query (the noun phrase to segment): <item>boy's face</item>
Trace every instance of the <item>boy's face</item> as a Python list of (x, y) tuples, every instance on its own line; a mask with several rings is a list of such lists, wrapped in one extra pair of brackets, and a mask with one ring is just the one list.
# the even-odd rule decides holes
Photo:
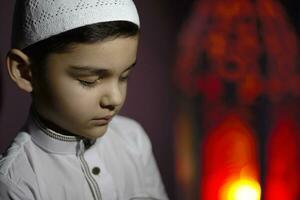
[(106, 132), (108, 124), (111, 118), (119, 112), (125, 100), (127, 87), (127, 79), (130, 72), (136, 61), (136, 57), (138, 44), (138, 36), (125, 38), (121, 37), (92, 44), (75, 44), (71, 51), (64, 53), (50, 54), (47, 60), (45, 78), (40, 84), (45, 86), (39, 87), (34, 87), (34, 103), (36, 108), (42, 117), (57, 125), (61, 128), (71, 133), (93, 139), (101, 136)]

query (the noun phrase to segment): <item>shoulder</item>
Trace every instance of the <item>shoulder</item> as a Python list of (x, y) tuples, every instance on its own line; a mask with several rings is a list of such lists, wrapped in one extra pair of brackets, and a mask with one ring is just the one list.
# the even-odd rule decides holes
[(30, 142), (30, 136), (28, 133), (24, 132), (20, 132), (16, 137), (11, 145), (6, 152), (5, 155), (1, 155), (0, 164), (0, 173), (1, 175), (5, 175), (9, 173), (9, 171), (14, 170), (15, 167), (23, 166), (22, 165), (25, 160), (25, 147), (28, 142)]
[(31, 138), (29, 134), (25, 132), (20, 132), (16, 137), (11, 145), (8, 149), (5, 155), (1, 155), (0, 162), (0, 196), (5, 199), (4, 195), (12, 195), (16, 196), (20, 195), (25, 198), (24, 195), (26, 190), (23, 190), (28, 183), (33, 179), (34, 175), (32, 168), (31, 170), (30, 162), (28, 156), (28, 147), (27, 147), (31, 140)]
[[(29, 134), (25, 132), (20, 132), (16, 137), (11, 145), (8, 149), (6, 153), (1, 157), (0, 162), (0, 182), (8, 182), (7, 180), (9, 180), (12, 184), (17, 184), (19, 185), (26, 182), (26, 180), (30, 180), (32, 179), (34, 174), (32, 168), (30, 164), (30, 159), (29, 155), (31, 150), (30, 144), (31, 142), (31, 138)], [(4, 180), (4, 179), (8, 179), (5, 181)]]

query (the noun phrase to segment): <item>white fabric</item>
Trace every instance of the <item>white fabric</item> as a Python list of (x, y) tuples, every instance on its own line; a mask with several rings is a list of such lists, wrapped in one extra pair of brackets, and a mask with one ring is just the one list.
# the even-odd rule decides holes
[[(107, 131), (103, 137), (97, 139), (90, 147), (83, 144), (87, 142), (77, 138), (75, 140), (65, 141), (51, 137), (35, 122), (31, 118), (28, 122), (27, 128), (20, 132), (9, 149), (7, 155), (2, 157), (0, 161), (0, 200), (91, 200), (98, 199), (93, 196), (92, 187), (90, 187), (80, 156), (82, 156), (87, 166), (88, 173), (92, 176), (103, 200), (114, 200), (153, 199), (168, 200), (155, 160), (152, 153), (151, 144), (147, 136), (141, 126), (134, 121), (124, 117), (116, 116), (111, 122)], [(100, 170), (99, 174), (93, 174), (93, 170), (97, 166)]]
[(12, 40), (12, 47), (22, 49), (37, 42), (66, 31), (80, 27), (100, 22), (117, 21), (117, 20), (133, 22), (139, 26), (140, 25), (138, 13), (133, 1), (131, 0), (18, 0), (16, 1)]

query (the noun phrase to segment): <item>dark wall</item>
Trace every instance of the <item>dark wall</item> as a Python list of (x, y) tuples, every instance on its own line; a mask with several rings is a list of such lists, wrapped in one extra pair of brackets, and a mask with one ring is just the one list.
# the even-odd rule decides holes
[[(154, 152), (168, 192), (172, 200), (174, 198), (173, 152), (172, 121), (173, 99), (170, 81), (170, 72), (172, 65), (172, 58), (174, 46), (175, 35), (174, 28), (168, 7), (161, 6), (159, 0), (154, 1), (136, 1), (141, 18), (142, 28), (142, 33), (140, 46), (137, 66), (131, 77), (129, 84), (128, 99), (121, 114), (134, 118), (142, 124), (152, 140)], [(10, 35), (13, 6), (14, 0), (1, 0), (0, 15), (0, 29), (1, 79), (1, 88), (2, 93), (0, 97), (2, 103), (0, 111), (0, 152), (4, 152), (7, 147), (23, 123), (26, 118), (31, 101), (29, 95), (19, 90), (8, 77), (5, 65), (5, 57), (10, 45)]]
[(13, 5), (13, 1), (6, 0), (1, 2), (0, 15), (0, 40), (1, 70), (2, 80), (1, 87), (3, 92), (2, 93), (1, 100), (2, 104), (0, 116), (0, 138), (1, 136), (0, 145), (0, 151), (2, 152), (14, 136), (16, 130), (20, 127), (24, 120), (27, 112), (28, 106), (30, 101), (29, 96), (17, 90), (13, 83), (9, 79), (7, 75), (7, 71), (5, 67), (5, 56), (9, 47), (10, 43), (10, 33), (12, 16)]
[(295, 27), (299, 35), (300, 33), (300, 1), (298, 0), (280, 0), (280, 1), (285, 8), (289, 16), (292, 23)]

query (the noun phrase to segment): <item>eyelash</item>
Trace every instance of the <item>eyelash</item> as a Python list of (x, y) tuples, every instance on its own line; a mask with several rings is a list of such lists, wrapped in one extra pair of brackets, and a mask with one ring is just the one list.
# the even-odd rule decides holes
[[(78, 79), (78, 80), (81, 85), (82, 86), (86, 88), (92, 88), (96, 86), (97, 85), (96, 83), (100, 80), (98, 79), (94, 81), (86, 81)], [(119, 81), (120, 80), (121, 82), (125, 82), (129, 79), (129, 75), (123, 77), (120, 77)]]
[(120, 81), (127, 81), (129, 79), (129, 75), (127, 75), (123, 77), (120, 77)]
[(98, 80), (91, 82), (90, 81), (78, 80), (81, 85), (82, 86), (88, 88), (92, 88), (96, 86), (96, 83)]

